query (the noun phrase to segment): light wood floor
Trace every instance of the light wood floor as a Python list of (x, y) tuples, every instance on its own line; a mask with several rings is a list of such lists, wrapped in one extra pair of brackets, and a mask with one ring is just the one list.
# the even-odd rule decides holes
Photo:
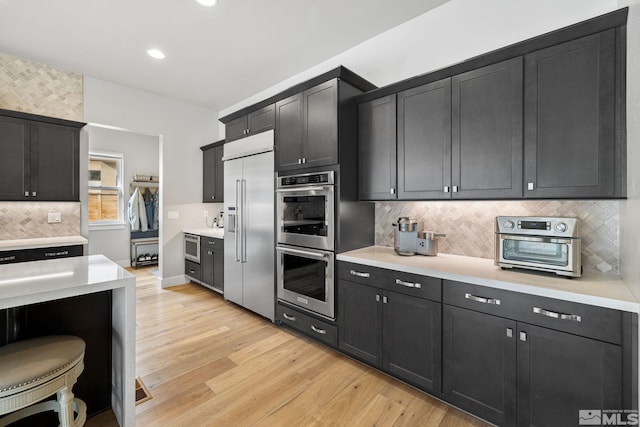
[[(486, 424), (438, 401), (392, 378), (288, 330), (274, 325), (265, 319), (224, 300), (220, 295), (192, 283), (165, 289), (158, 288), (148, 269), (131, 270), (137, 278), (137, 372), (150, 391), (152, 399), (136, 406), (136, 426), (408, 426), (441, 427), (486, 426)], [(90, 418), (86, 424), (90, 427), (109, 427), (117, 424), (111, 411)]]

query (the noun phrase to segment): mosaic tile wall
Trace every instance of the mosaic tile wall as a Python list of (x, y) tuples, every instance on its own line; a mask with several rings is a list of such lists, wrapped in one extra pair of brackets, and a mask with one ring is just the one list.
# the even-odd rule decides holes
[(42, 64), (6, 54), (0, 52), (0, 108), (77, 121), (83, 121), (83, 84), (82, 75), (58, 69)]
[[(81, 234), (80, 227), (80, 218), (81, 210), (79, 202), (0, 202), (0, 240), (7, 240), (49, 237), (76, 236)], [(62, 221), (59, 223), (49, 224), (47, 221), (48, 213), (60, 212)]]
[(494, 226), (495, 216), (502, 215), (537, 216), (557, 216), (576, 217), (580, 219), (582, 243), (582, 262), (584, 270), (595, 270), (619, 275), (619, 201), (589, 201), (541, 200), (534, 201), (404, 202), (377, 202), (375, 210), (376, 221), (375, 244), (383, 246), (393, 246), (393, 223), (401, 216), (411, 216), (423, 222), (424, 229), (448, 234), (446, 238), (440, 238), (438, 252), (494, 259)]

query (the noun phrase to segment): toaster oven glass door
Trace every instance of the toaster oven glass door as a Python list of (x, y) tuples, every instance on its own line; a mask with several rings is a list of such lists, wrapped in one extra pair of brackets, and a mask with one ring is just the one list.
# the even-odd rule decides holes
[(509, 261), (522, 262), (534, 264), (539, 264), (543, 266), (568, 267), (570, 258), (570, 241), (566, 239), (561, 239), (537, 237), (520, 237), (510, 236), (503, 240), (503, 259)]

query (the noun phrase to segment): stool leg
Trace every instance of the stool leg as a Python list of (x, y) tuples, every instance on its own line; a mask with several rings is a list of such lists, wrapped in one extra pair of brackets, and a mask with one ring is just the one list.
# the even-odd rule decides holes
[(74, 426), (74, 413), (73, 409), (74, 395), (70, 388), (66, 387), (61, 390), (57, 392), (57, 399), (60, 406), (59, 410), (58, 415), (59, 420), (62, 427), (70, 427)]

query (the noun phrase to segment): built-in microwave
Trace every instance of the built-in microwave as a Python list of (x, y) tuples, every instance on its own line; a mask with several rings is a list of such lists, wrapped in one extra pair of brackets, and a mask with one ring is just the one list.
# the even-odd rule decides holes
[(185, 233), (184, 238), (184, 255), (185, 259), (198, 263), (200, 263), (200, 236), (192, 234)]
[(581, 239), (579, 235), (579, 223), (577, 218), (551, 217), (530, 217), (498, 216), (495, 223), (495, 264), (503, 268), (513, 268), (528, 269), (549, 272), (568, 277), (580, 277), (582, 273), (581, 256)]

